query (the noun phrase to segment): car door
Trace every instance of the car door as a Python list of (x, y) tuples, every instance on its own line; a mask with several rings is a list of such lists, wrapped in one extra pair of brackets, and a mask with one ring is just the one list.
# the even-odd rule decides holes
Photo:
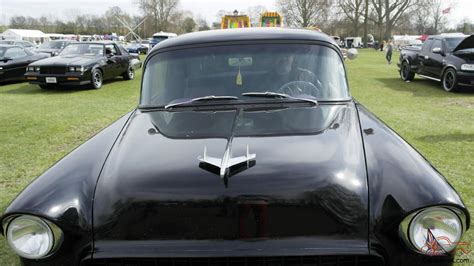
[(8, 70), (5, 74), (7, 79), (22, 79), (22, 78), (26, 71), (26, 68), (31, 61), (29, 56), (28, 55), (22, 48), (18, 47), (10, 47), (5, 53), (3, 57), (8, 58), (12, 59), (8, 62)]
[(114, 77), (122, 74), (125, 71), (122, 71), (123, 66), (123, 59), (119, 49), (117, 48), (115, 44), (108, 44), (104, 47), (106, 47), (106, 51), (110, 51), (112, 53), (106, 52), (108, 68), (110, 71), (110, 76), (108, 77)]
[[(426, 70), (429, 75), (436, 78), (440, 78), (443, 65), (444, 58), (445, 56), (443, 44), (442, 40), (438, 39), (435, 39), (428, 53), (428, 58), (426, 61)], [(442, 53), (435, 53), (432, 51), (436, 49), (440, 49)]]
[(428, 54), (430, 50), (434, 40), (432, 39), (427, 39), (423, 45), (421, 51), (420, 51), (418, 56), (419, 66), (419, 73), (425, 75), (429, 75), (427, 63), (429, 56)]

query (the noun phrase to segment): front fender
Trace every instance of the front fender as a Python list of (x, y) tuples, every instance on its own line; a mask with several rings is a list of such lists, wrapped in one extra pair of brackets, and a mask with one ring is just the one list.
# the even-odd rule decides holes
[[(19, 214), (30, 214), (48, 219), (60, 227), (64, 233), (63, 243), (57, 253), (52, 256), (55, 262), (60, 261), (65, 264), (79, 261), (78, 258), (71, 258), (71, 254), (78, 254), (83, 257), (91, 253), (93, 248), (92, 229), (92, 214), (93, 198), (98, 177), (112, 147), (123, 128), (134, 111), (128, 113), (67, 155), (38, 177), (19, 194), (8, 207), (0, 220)], [(48, 266), (48, 258), (43, 262)], [(25, 259), (24, 263), (29, 264)], [(34, 263), (41, 263), (40, 261)]]
[(369, 240), (370, 248), (385, 254), (394, 265), (412, 265), (412, 263), (418, 263), (427, 257), (413, 253), (403, 243), (398, 235), (398, 227), (403, 218), (414, 211), (434, 205), (442, 205), (453, 206), (465, 212), (467, 220), (467, 227), (469, 227), (469, 213), (458, 194), (448, 182), (430, 163), (402, 138), (360, 104), (357, 105), (365, 151), (369, 189), (369, 221), (370, 225)]

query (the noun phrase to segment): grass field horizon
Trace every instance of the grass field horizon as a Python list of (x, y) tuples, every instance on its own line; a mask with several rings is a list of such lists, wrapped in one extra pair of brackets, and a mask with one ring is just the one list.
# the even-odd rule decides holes
[[(105, 83), (102, 89), (98, 90), (81, 89), (43, 90), (37, 86), (26, 83), (16, 83), (0, 86), (0, 215), (14, 197), (36, 177), (69, 152), (108, 125), (138, 105), (141, 75), (138, 71), (134, 81), (122, 81), (121, 78)], [(386, 64), (384, 53), (361, 48), (358, 59), (352, 61), (346, 60), (350, 88), (352, 96), (391, 127), (419, 151), (441, 172), (459, 193), (470, 210), (474, 207), (473, 175), (474, 161), (474, 88), (458, 93), (446, 93), (438, 82), (418, 78), (408, 83), (400, 80), (396, 67), (397, 53), (393, 56), (394, 64)], [(0, 235), (0, 265), (18, 265), (19, 261), (7, 245), (4, 237)], [(471, 243), (474, 239), (474, 230), (469, 230), (462, 240)], [(459, 257), (468, 258), (474, 263), (474, 255)]]

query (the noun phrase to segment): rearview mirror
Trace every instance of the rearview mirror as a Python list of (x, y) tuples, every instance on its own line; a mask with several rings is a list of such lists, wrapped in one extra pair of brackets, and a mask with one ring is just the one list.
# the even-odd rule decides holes
[(240, 58), (229, 58), (228, 61), (228, 65), (234, 67), (245, 67), (250, 66), (253, 64), (253, 60), (252, 57), (244, 57)]
[(357, 58), (358, 54), (358, 53), (357, 49), (353, 48), (349, 49), (347, 51), (347, 58), (351, 60), (353, 60)]

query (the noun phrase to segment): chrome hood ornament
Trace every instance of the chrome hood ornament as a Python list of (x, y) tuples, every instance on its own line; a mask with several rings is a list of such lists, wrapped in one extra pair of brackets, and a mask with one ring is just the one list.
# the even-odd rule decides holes
[[(204, 147), (204, 152), (202, 156), (198, 156), (198, 160), (200, 161), (200, 167), (211, 172), (219, 175), (224, 181), (225, 186), (228, 187), (228, 179), (229, 177), (254, 166), (256, 162), (256, 154), (251, 154), (249, 151), (249, 147), (247, 144), (246, 150), (246, 154), (242, 156), (236, 157), (232, 157), (232, 138), (228, 143), (226, 149), (222, 158), (211, 157), (207, 155), (207, 146)], [(220, 171), (217, 173), (216, 168)]]

